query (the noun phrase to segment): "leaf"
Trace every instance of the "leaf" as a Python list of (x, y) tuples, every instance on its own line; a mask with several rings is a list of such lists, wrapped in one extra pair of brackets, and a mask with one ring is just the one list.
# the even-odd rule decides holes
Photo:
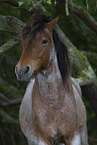
[(25, 3), (23, 1), (19, 1), (18, 3), (19, 7), (23, 5)]
[(51, 5), (51, 0), (47, 0), (47, 3)]

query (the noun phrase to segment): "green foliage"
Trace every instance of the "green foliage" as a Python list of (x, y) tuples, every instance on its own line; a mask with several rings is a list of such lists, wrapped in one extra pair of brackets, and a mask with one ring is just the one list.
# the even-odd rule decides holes
[(18, 2), (19, 6), (26, 5), (31, 5), (32, 1), (33, 0), (21, 0), (19, 1)]
[[(14, 16), (18, 18), (24, 22), (26, 22), (28, 17), (31, 15), (27, 12), (27, 10), (22, 8), (16, 7), (14, 7), (8, 4), (0, 3), (0, 15), (9, 16)], [(0, 33), (1, 35), (1, 31)], [(4, 33), (4, 35), (5, 35), (5, 34)], [(9, 37), (8, 36), (8, 38), (9, 38)], [(1, 44), (1, 43), (0, 42), (0, 44)]]

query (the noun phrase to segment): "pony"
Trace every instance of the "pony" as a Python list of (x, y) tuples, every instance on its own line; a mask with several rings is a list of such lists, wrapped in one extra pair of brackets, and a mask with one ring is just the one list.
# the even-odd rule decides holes
[(21, 35), (21, 40), (23, 48), (21, 56), (19, 61), (15, 68), (15, 72), (18, 80), (25, 81), (29, 82), (24, 96), (20, 108), (19, 117), (21, 129), (28, 141), (28, 145), (84, 145), (88, 145), (87, 129), (86, 124), (86, 110), (81, 98), (81, 90), (78, 84), (71, 76), (71, 68), (69, 54), (66, 45), (62, 43), (57, 34), (54, 28), (59, 18), (51, 19), (51, 16), (47, 17), (44, 15), (33, 14), (30, 19), (26, 25), (23, 29)]

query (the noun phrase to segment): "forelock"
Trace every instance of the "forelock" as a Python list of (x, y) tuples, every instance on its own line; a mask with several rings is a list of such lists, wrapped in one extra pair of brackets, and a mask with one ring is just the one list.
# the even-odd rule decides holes
[(38, 32), (42, 31), (45, 27), (45, 24), (49, 22), (50, 20), (51, 22), (51, 17), (49, 17), (51, 16), (47, 17), (44, 15), (33, 14), (30, 18), (26, 25), (22, 31), (21, 36), (23, 38), (25, 38), (29, 35), (33, 37), (34, 35), (34, 38), (37, 33)]

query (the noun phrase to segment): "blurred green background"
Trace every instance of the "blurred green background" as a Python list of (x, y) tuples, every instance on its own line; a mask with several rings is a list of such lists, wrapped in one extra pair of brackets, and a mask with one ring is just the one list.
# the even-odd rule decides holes
[[(33, 13), (39, 11), (38, 6), (42, 4), (49, 13), (55, 18), (58, 14), (60, 18), (58, 23), (61, 28), (66, 35), (70, 40), (77, 48), (79, 50), (84, 52), (88, 58), (96, 75), (97, 75), (97, 60), (97, 47), (97, 33), (94, 32), (80, 17), (69, 11), (71, 15), (67, 16), (66, 14), (65, 7), (65, 0), (58, 0), (54, 1), (50, 0), (39, 2), (41, 1), (32, 1), (34, 2), (33, 4), (31, 0), (25, 0), (18, 1), (18, 2), (13, 0), (13, 3), (1, 1), (0, 4), (0, 15), (7, 16), (14, 16), (21, 20), (21, 21), (26, 22)], [(22, 50), (21, 42), (20, 41), (10, 49), (1, 54), (0, 55), (0, 93), (1, 93), (9, 99), (11, 100), (15, 100), (19, 99), (21, 100), (24, 94), (27, 83), (23, 82), (18, 82), (15, 75), (15, 66), (17, 63), (20, 57)], [(0, 100), (0, 145), (24, 145), (28, 144), (24, 136), (21, 131), (18, 119), (19, 109), (20, 105), (10, 106), (4, 106), (2, 100)], [(90, 104), (83, 96), (83, 100), (85, 104), (87, 112), (87, 123), (89, 140), (89, 144), (96, 145), (97, 145), (97, 117)], [(83, 7), (95, 20), (97, 24), (97, 0), (73, 0), (73, 2), (78, 6)], [(1, 46), (9, 40), (15, 37), (14, 33), (4, 31), (0, 31), (0, 46)], [(94, 56), (91, 54), (95, 54)]]

